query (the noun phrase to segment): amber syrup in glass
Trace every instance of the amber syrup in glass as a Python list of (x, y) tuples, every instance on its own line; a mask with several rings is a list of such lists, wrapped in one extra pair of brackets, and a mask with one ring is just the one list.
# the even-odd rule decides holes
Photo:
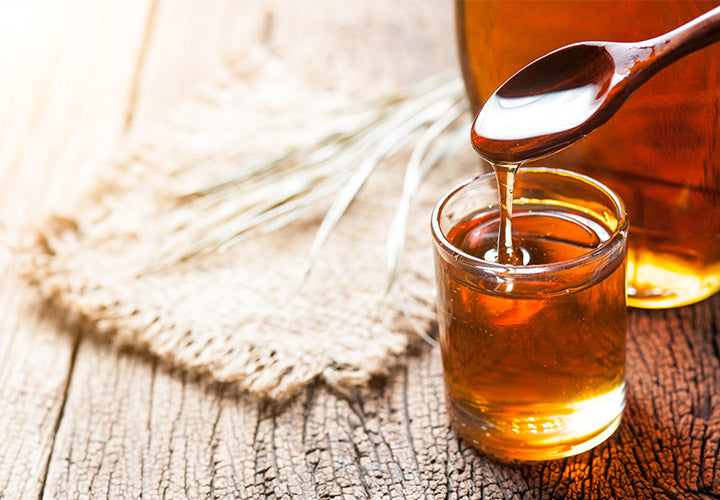
[[(478, 286), (455, 273), (452, 266), (440, 264), (438, 270), (442, 354), (450, 419), (458, 433), (484, 451), (498, 456), (524, 460), (541, 460), (561, 457), (587, 450), (607, 438), (617, 428), (624, 405), (625, 323), (625, 268), (621, 258), (612, 269), (604, 269), (592, 280), (574, 288), (540, 296), (527, 294), (521, 282), (499, 286), (496, 294), (486, 286)], [(514, 249), (522, 249), (524, 265), (542, 265), (570, 261), (590, 252), (610, 237), (610, 230), (578, 211), (549, 206), (517, 207), (512, 219)], [(476, 214), (457, 224), (447, 234), (448, 242), (464, 253), (482, 259), (499, 244), (500, 212), (496, 211)], [(558, 288), (556, 283), (548, 283), (548, 289)]]

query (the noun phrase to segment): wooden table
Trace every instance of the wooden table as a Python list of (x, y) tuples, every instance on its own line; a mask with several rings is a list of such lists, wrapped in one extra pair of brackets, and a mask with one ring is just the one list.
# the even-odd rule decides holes
[[(690, 307), (664, 311), (629, 311), (628, 406), (619, 431), (600, 447), (573, 458), (534, 465), (505, 465), (490, 461), (458, 439), (448, 426), (445, 408), (438, 350), (422, 348), (406, 356), (404, 367), (358, 393), (339, 394), (318, 383), (284, 406), (260, 402), (251, 396), (170, 369), (151, 358), (132, 352), (120, 352), (72, 326), (71, 321), (48, 310), (19, 276), (14, 253), (0, 245), (0, 498), (550, 498), (720, 498), (720, 295)], [(193, 80), (215, 67), (244, 35), (242, 5), (228, 1), (158, 0), (35, 2), (4, 1), (0, 5), (0, 232), (6, 244), (35, 224), (49, 211), (65, 207), (87, 189), (129, 129), (173, 103)]]

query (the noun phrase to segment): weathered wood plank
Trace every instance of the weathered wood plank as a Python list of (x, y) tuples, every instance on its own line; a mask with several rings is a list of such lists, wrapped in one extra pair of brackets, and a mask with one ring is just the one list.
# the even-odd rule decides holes
[(18, 234), (49, 211), (64, 206), (88, 186), (98, 160), (107, 156), (122, 133), (124, 112), (133, 76), (147, 6), (145, 2), (104, 3), (82, 0), (66, 1), (3, 2), (0, 6), (0, 93), (3, 97), (0, 109), (0, 283), (0, 473), (0, 498), (21, 498), (38, 497), (41, 491), (73, 364), (78, 335), (38, 301), (37, 296), (19, 277), (18, 265), (11, 250)]
[(66, 329), (63, 334), (57, 335), (62, 326), (61, 320), (39, 305), (34, 292), (22, 286), (6, 259), (2, 259), (3, 272), (0, 278), (0, 306), (2, 324), (0, 334), (0, 425), (0, 498), (20, 498), (38, 495), (44, 481), (46, 467), (72, 367), (73, 350), (77, 342), (75, 332)]
[[(120, 353), (99, 341), (89, 338), (79, 344), (64, 412), (58, 430), (44, 491), (45, 498), (113, 498), (124, 497), (167, 498), (213, 498), (215, 424), (220, 414), (220, 395), (215, 387), (157, 366), (153, 360), (134, 353)], [(264, 9), (261, 2), (158, 1), (149, 6), (142, 52), (138, 57), (138, 71), (134, 87), (125, 102), (129, 107), (123, 114), (125, 128), (139, 128), (171, 111), (171, 107), (196, 84), (223, 64), (228, 55), (238, 53), (234, 45), (252, 36), (257, 37), (257, 30), (262, 28), (262, 16), (248, 14), (248, 8)]]
[(113, 348), (94, 341), (86, 341), (81, 346), (72, 381), (68, 402), (72, 407), (66, 411), (58, 435), (44, 495), (48, 498), (209, 498), (212, 488), (215, 421), (219, 414), (219, 400), (213, 386), (207, 386), (182, 374), (172, 372), (137, 354), (117, 353)]

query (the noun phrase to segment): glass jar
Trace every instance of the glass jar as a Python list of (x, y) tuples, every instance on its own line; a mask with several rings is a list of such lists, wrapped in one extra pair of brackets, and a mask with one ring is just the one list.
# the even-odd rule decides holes
[(513, 220), (517, 244), (527, 256), (527, 265), (493, 263), (483, 259), (487, 248), (496, 246), (499, 211), (495, 177), (491, 172), (474, 178), (451, 190), (436, 206), (431, 221), (436, 272), (438, 327), (449, 420), (458, 434), (483, 451), (505, 459), (548, 460), (581, 453), (604, 441), (619, 425), (625, 402), (626, 297), (625, 292), (625, 271), (627, 220), (622, 201), (605, 186), (587, 177), (563, 170), (528, 167), (520, 174)]
[[(545, 166), (570, 169), (590, 175), (608, 185), (624, 199), (630, 219), (628, 262), (628, 305), (652, 308), (679, 306), (699, 301), (720, 289), (720, 44), (716, 44), (685, 57), (656, 75), (633, 95), (615, 116), (589, 136), (562, 152), (540, 161)], [(637, 41), (654, 37), (683, 24), (716, 6), (714, 1), (564, 1), (456, 0), (456, 21), (461, 68), (473, 111), (478, 112), (485, 99), (518, 70), (533, 60), (563, 45), (585, 40)]]

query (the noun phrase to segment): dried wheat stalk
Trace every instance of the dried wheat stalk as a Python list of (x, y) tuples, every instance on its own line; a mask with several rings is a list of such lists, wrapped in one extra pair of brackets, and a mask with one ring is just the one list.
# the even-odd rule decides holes
[(203, 178), (174, 197), (172, 222), (167, 234), (172, 234), (159, 256), (160, 268), (186, 260), (197, 254), (224, 250), (255, 234), (276, 230), (295, 220), (316, 203), (333, 195), (333, 201), (318, 229), (308, 254), (302, 275), (303, 279), (308, 275), (324, 242), (373, 171), (387, 159), (404, 147), (412, 147), (398, 208), (388, 232), (388, 289), (392, 286), (403, 248), (406, 222), (412, 198), (425, 175), (466, 140), (467, 124), (462, 118), (468, 109), (461, 78), (455, 73), (429, 78), (401, 94), (367, 101), (361, 105), (334, 111), (347, 117), (346, 129), (337, 131), (314, 143), (271, 159), (239, 166), (231, 176), (209, 180)]

